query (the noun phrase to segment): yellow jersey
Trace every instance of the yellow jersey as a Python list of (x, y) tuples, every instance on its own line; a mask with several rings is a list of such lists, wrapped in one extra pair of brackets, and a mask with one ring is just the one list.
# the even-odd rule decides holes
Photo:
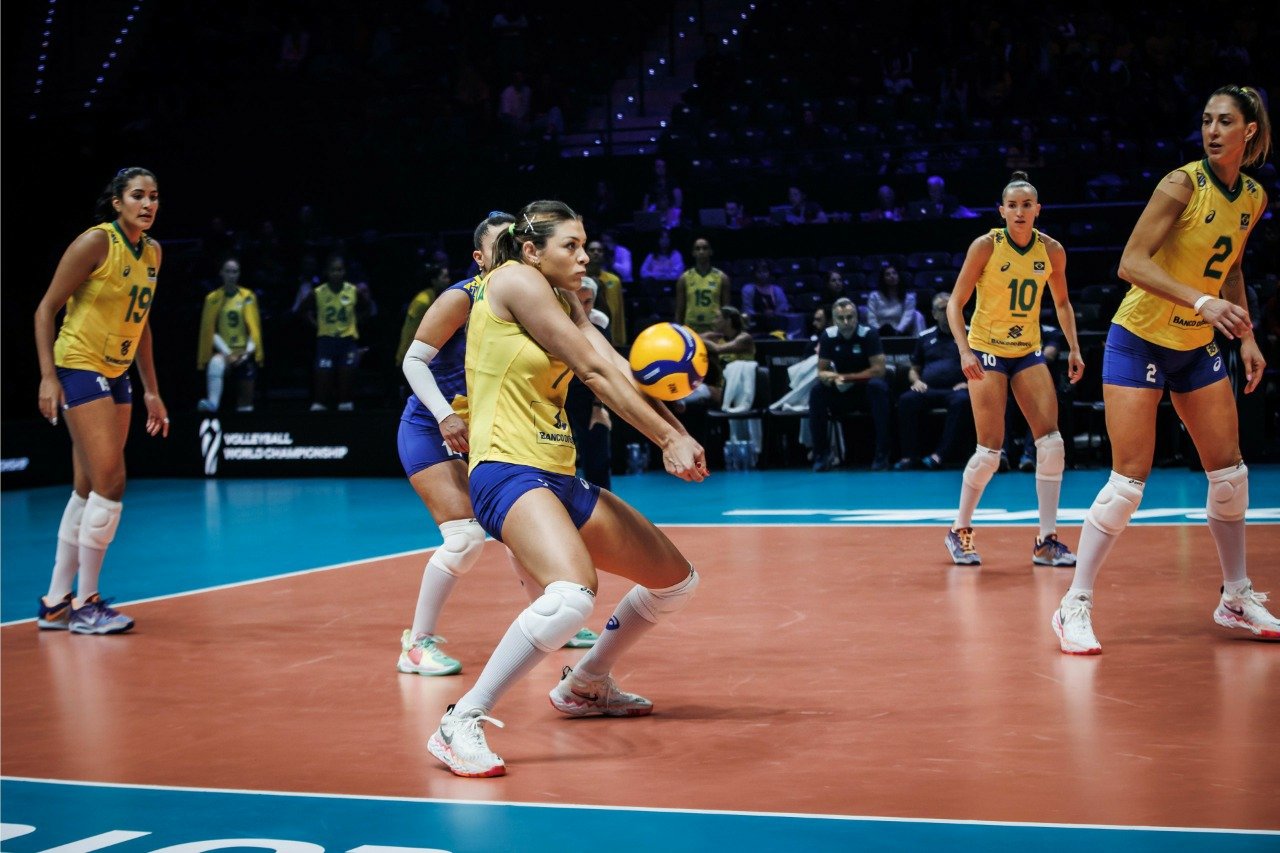
[(694, 266), (686, 270), (681, 276), (676, 286), (684, 289), (685, 297), (685, 316), (681, 322), (700, 333), (710, 331), (719, 315), (721, 304), (721, 288), (724, 278), (724, 272), (713, 266), (704, 277)]
[(131, 244), (115, 222), (98, 224), (87, 231), (100, 230), (108, 234), (109, 246), (106, 258), (71, 295), (54, 346), (55, 365), (59, 367), (92, 370), (111, 379), (123, 374), (133, 362), (140, 337), (145, 326), (156, 288), (159, 260), (158, 245), (145, 233), (136, 246)]
[(237, 354), (246, 350), (250, 341), (254, 346), (254, 359), (261, 366), (264, 362), (264, 351), (261, 330), (261, 321), (256, 297), (253, 291), (245, 287), (237, 287), (233, 294), (228, 294), (224, 287), (218, 287), (206, 296), (202, 310), (198, 347), (197, 367), (204, 370), (214, 351), (214, 335), (216, 334)]
[[(1206, 160), (1185, 164), (1179, 169), (1192, 179), (1192, 197), (1153, 258), (1154, 262), (1178, 281), (1211, 296), (1219, 297), (1226, 274), (1240, 257), (1250, 232), (1262, 214), (1263, 191), (1255, 180), (1241, 173), (1234, 189), (1222, 185)], [(1149, 342), (1172, 349), (1186, 351), (1208, 345), (1213, 339), (1213, 327), (1190, 307), (1181, 306), (1132, 285), (1114, 316), (1114, 322)]]
[(359, 339), (356, 321), (356, 310), (358, 295), (356, 287), (349, 282), (344, 282), (341, 288), (335, 292), (327, 282), (314, 289), (317, 312), (317, 336), (322, 337), (338, 337)]
[(603, 269), (595, 278), (599, 287), (597, 302), (597, 308), (602, 308), (611, 319), (606, 334), (614, 346), (623, 347), (627, 342), (626, 320), (622, 284), (618, 276)]
[[(495, 317), (486, 298), (488, 276), (477, 289), (468, 324), (465, 362), (471, 469), (482, 461), (497, 461), (530, 466), (554, 473), (570, 475), (576, 474), (576, 449), (564, 407), (571, 372), (567, 365), (543, 349), (518, 323)], [(554, 292), (566, 314), (571, 314), (565, 295), (558, 290)]]
[(1023, 248), (1015, 244), (1005, 227), (990, 230), (994, 249), (976, 284), (976, 306), (972, 317), (968, 341), (971, 347), (981, 352), (1003, 357), (1018, 357), (1038, 350), (1041, 346), (1040, 307), (1042, 297), (1053, 269), (1044, 239), (1038, 230), (1033, 229), (1031, 242)]
[(436, 297), (435, 291), (431, 288), (426, 288), (418, 293), (409, 304), (407, 310), (395, 356), (395, 364), (400, 365), (403, 361), (408, 349), (415, 337), (419, 326), (426, 312)]

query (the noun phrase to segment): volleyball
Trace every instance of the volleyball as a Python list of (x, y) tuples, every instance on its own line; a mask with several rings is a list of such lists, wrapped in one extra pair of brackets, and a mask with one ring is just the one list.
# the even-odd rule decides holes
[(708, 357), (704, 341), (688, 327), (665, 321), (648, 327), (637, 336), (630, 351), (629, 363), (635, 378), (641, 389), (650, 396), (665, 401), (679, 400), (689, 395), (702, 383), (708, 369)]

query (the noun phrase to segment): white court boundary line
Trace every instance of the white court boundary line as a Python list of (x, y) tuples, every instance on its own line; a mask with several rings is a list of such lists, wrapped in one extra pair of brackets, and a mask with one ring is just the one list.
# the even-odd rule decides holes
[(1051, 823), (857, 815), (664, 808), (556, 803), (479, 801), (442, 798), (384, 797), (369, 795), (171, 786), (83, 781), (7, 776), (0, 776), (0, 781), (162, 792), (226, 794), (315, 799), (335, 799), (374, 802), (393, 802), (448, 805), (527, 808), (532, 809), (577, 809), (597, 811), (619, 811), (655, 814), (675, 814), (815, 820), (1023, 828), (1103, 830), (1121, 832), (1144, 831), (1152, 832), (1244, 835), (1270, 837), (1280, 837), (1280, 830), (1262, 830), (1231, 828)]

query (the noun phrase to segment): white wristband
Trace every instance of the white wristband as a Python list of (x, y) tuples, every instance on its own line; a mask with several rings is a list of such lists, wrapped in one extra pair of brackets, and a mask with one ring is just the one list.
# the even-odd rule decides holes
[(1213, 298), (1211, 295), (1206, 294), (1199, 297), (1194, 304), (1194, 311), (1199, 314), (1203, 305), (1208, 301)]
[(403, 371), (413, 392), (432, 414), (438, 424), (454, 412), (449, 402), (443, 398), (428, 364), (437, 355), (438, 349), (415, 339), (409, 347), (402, 365)]

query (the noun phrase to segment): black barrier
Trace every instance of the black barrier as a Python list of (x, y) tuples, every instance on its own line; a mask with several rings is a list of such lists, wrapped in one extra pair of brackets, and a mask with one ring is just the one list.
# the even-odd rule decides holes
[[(169, 438), (149, 437), (144, 430), (145, 413), (136, 407), (125, 459), (130, 477), (385, 477), (402, 475), (395, 444), (400, 412), (391, 410), (340, 412), (227, 413), (214, 415), (172, 414)], [(3, 459), (0, 489), (66, 484), (72, 481), (70, 441), (64, 424), (54, 427), (39, 419), (4, 423), (0, 438)]]

